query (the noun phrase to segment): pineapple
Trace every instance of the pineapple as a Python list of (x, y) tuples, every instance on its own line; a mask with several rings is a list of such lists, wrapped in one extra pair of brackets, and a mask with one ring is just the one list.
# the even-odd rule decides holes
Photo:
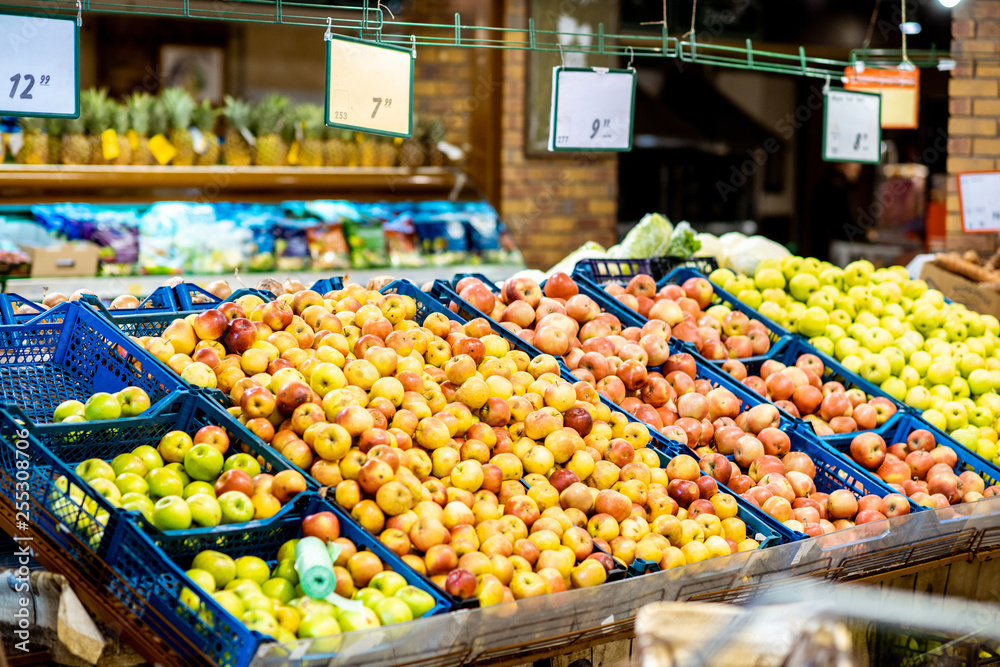
[(322, 136), (324, 132), (323, 109), (316, 104), (302, 104), (295, 109), (295, 115), (296, 125), (302, 128), (302, 136), (299, 154), (299, 165), (305, 167), (321, 167), (324, 163), (324, 142)]
[(360, 166), (360, 153), (359, 146), (356, 140), (353, 132), (344, 130), (341, 135), (341, 139), (345, 145), (345, 159), (344, 164), (348, 167), (356, 167)]
[(103, 165), (108, 163), (103, 154), (101, 135), (111, 125), (112, 102), (107, 98), (106, 89), (89, 89), (81, 94), (81, 112), (84, 117), (84, 122), (88, 136), (87, 140), (89, 147), (89, 157), (83, 164)]
[(90, 147), (85, 133), (85, 125), (84, 116), (81, 109), (80, 117), (66, 120), (61, 145), (61, 163), (65, 165), (81, 165), (90, 163)]
[(248, 132), (249, 125), (252, 112), (251, 107), (246, 103), (227, 95), (225, 99), (225, 106), (222, 112), (226, 119), (228, 127), (224, 136), (223, 153), (224, 163), (230, 166), (248, 166), (251, 162), (251, 147), (243, 135), (243, 132)]
[(43, 134), (44, 120), (40, 118), (28, 117), (19, 117), (18, 122), (22, 132), (23, 143), (16, 157), (17, 164), (38, 165), (46, 164), (48, 160), (48, 139)]
[(395, 167), (397, 159), (397, 150), (393, 138), (382, 138), (377, 141), (376, 150), (376, 164), (380, 167)]
[(324, 127), (323, 132), (325, 139), (323, 149), (323, 160), (324, 166), (333, 167), (341, 167), (346, 165), (347, 157), (347, 149), (345, 143), (341, 140), (342, 131), (336, 128), (328, 127)]
[[(165, 109), (162, 100), (158, 98), (154, 98), (150, 108), (149, 119), (149, 132), (150, 138), (160, 135), (166, 137), (168, 125), (168, 121)], [(150, 149), (147, 142), (145, 148), (149, 153), (150, 164), (159, 166), (160, 164)]]
[(447, 160), (445, 155), (438, 147), (438, 143), (444, 139), (445, 133), (444, 127), (440, 120), (435, 120), (428, 123), (426, 135), (428, 161), (431, 167), (440, 167), (444, 166)]
[(112, 164), (117, 165), (132, 165), (132, 152), (131, 145), (126, 136), (129, 128), (129, 116), (127, 107), (122, 104), (113, 103), (112, 116), (112, 126), (115, 131), (119, 153), (117, 157), (112, 160)]
[(358, 145), (360, 157), (360, 166), (365, 167), (375, 167), (377, 153), (375, 136), (364, 134), (358, 134)]
[(218, 137), (214, 132), (214, 127), (220, 111), (212, 108), (210, 101), (206, 99), (193, 112), (192, 119), (195, 126), (202, 134), (206, 146), (204, 152), (197, 156), (196, 165), (201, 166), (213, 166), (218, 164), (221, 152)]
[(412, 136), (404, 140), (399, 149), (399, 165), (408, 168), (415, 168), (423, 166), (427, 156), (424, 146), (422, 125), (417, 124), (415, 131)]
[(254, 159), (254, 164), (261, 166), (278, 166), (287, 164), (287, 146), (282, 138), (282, 133), (285, 128), (288, 99), (279, 95), (273, 94), (266, 97), (254, 110), (253, 126), (257, 141)]
[(176, 150), (176, 154), (170, 164), (176, 166), (190, 166), (194, 164), (195, 156), (192, 136), (189, 130), (192, 114), (196, 105), (193, 99), (184, 89), (175, 87), (164, 90), (160, 97), (167, 117), (169, 133), (167, 138)]
[(126, 101), (131, 128), (136, 134), (137, 148), (131, 153), (132, 164), (137, 166), (152, 165), (156, 162), (154, 157), (149, 149), (148, 140), (150, 133), (150, 123), (154, 102), (154, 98), (147, 93), (135, 93)]
[[(60, 164), (62, 151), (62, 139), (64, 124), (63, 118), (48, 118), (45, 124), (48, 137), (48, 164)], [(2, 162), (2, 156), (0, 156), (0, 162)]]

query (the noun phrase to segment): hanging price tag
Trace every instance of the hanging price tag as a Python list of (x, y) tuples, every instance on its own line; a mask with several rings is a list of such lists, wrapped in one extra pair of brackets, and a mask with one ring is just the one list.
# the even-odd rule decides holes
[(841, 90), (827, 90), (824, 95), (824, 126), (823, 159), (827, 161), (847, 161), (874, 164), (879, 163), (881, 158), (881, 96), (877, 94), (852, 92)]
[(626, 152), (632, 149), (632, 131), (635, 101), (636, 81), (635, 70), (620, 70), (597, 68), (576, 68), (554, 67), (553, 72), (553, 87), (549, 142), (549, 151), (609, 151)]
[(120, 154), (117, 133), (112, 127), (102, 132), (101, 137), (102, 152), (104, 159), (109, 161), (118, 158)]
[(959, 173), (957, 179), (960, 204), (962, 215), (963, 231), (970, 233), (993, 233), (1000, 232), (1000, 172)]
[(176, 155), (176, 149), (163, 134), (158, 134), (148, 140), (148, 145), (150, 150), (154, 157), (160, 165), (167, 165)]
[(45, 17), (34, 15), (0, 13), (0, 106), (0, 115), (54, 116), (75, 118), (79, 116), (79, 32), (75, 17)]
[(326, 125), (390, 136), (411, 137), (412, 131), (413, 54), (409, 49), (365, 42), (339, 36), (331, 36), (327, 43)]

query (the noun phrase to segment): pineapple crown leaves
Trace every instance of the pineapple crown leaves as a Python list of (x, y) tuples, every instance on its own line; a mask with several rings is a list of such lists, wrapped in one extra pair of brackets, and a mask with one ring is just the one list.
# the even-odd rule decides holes
[(210, 101), (206, 99), (193, 110), (192, 119), (195, 126), (204, 133), (208, 133), (212, 132), (217, 119), (221, 112), (220, 110), (212, 108)]
[(154, 136), (165, 133), (167, 129), (167, 119), (165, 110), (163, 106), (162, 100), (156, 98), (150, 108), (149, 115), (149, 136)]
[(287, 118), (288, 112), (289, 98), (275, 94), (271, 94), (255, 107), (251, 117), (253, 127), (255, 135), (260, 136), (270, 134), (281, 134)]
[(150, 120), (151, 111), (155, 101), (153, 97), (147, 93), (135, 93), (128, 98), (126, 102), (131, 128), (140, 136), (147, 136), (149, 132)]
[(122, 136), (129, 130), (129, 113), (128, 109), (125, 105), (112, 102), (113, 107), (111, 121), (111, 125), (118, 135)]
[(24, 134), (37, 134), (41, 132), (45, 124), (44, 118), (22, 116), (18, 118), (18, 124)]
[(297, 127), (301, 127), (305, 138), (314, 139), (321, 137), (324, 133), (323, 109), (319, 106), (315, 104), (301, 104), (294, 109), (293, 114), (293, 118)]
[(67, 135), (82, 135), (85, 131), (85, 122), (82, 109), (80, 115), (76, 118), (65, 119), (64, 134)]
[(224, 104), (223, 113), (229, 125), (234, 129), (238, 131), (249, 128), (253, 110), (249, 104), (243, 101), (228, 95), (224, 97)]
[(60, 136), (63, 134), (63, 130), (66, 125), (66, 121), (61, 118), (47, 118), (45, 121), (46, 132), (51, 136)]
[(191, 124), (191, 117), (196, 105), (194, 99), (183, 88), (173, 87), (164, 90), (160, 96), (170, 129), (187, 131)]
[(91, 89), (81, 92), (81, 112), (87, 132), (93, 135), (98, 135), (110, 126), (113, 102), (107, 98), (107, 89)]

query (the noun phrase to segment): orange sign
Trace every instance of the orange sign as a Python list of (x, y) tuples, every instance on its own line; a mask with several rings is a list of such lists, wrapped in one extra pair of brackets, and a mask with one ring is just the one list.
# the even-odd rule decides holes
[(889, 69), (858, 68), (853, 66), (845, 68), (845, 90), (880, 94), (882, 98), (881, 115), (881, 126), (886, 129), (916, 129), (919, 123), (919, 70)]

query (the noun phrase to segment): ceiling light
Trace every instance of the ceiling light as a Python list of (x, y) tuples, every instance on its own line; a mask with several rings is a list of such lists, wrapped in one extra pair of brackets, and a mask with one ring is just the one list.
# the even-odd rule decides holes
[(939, 0), (941, 5), (947, 8), (952, 8), (958, 5), (962, 0)]
[(900, 25), (900, 28), (903, 33), (907, 35), (915, 35), (920, 33), (922, 28), (920, 23), (916, 22), (908, 22)]

